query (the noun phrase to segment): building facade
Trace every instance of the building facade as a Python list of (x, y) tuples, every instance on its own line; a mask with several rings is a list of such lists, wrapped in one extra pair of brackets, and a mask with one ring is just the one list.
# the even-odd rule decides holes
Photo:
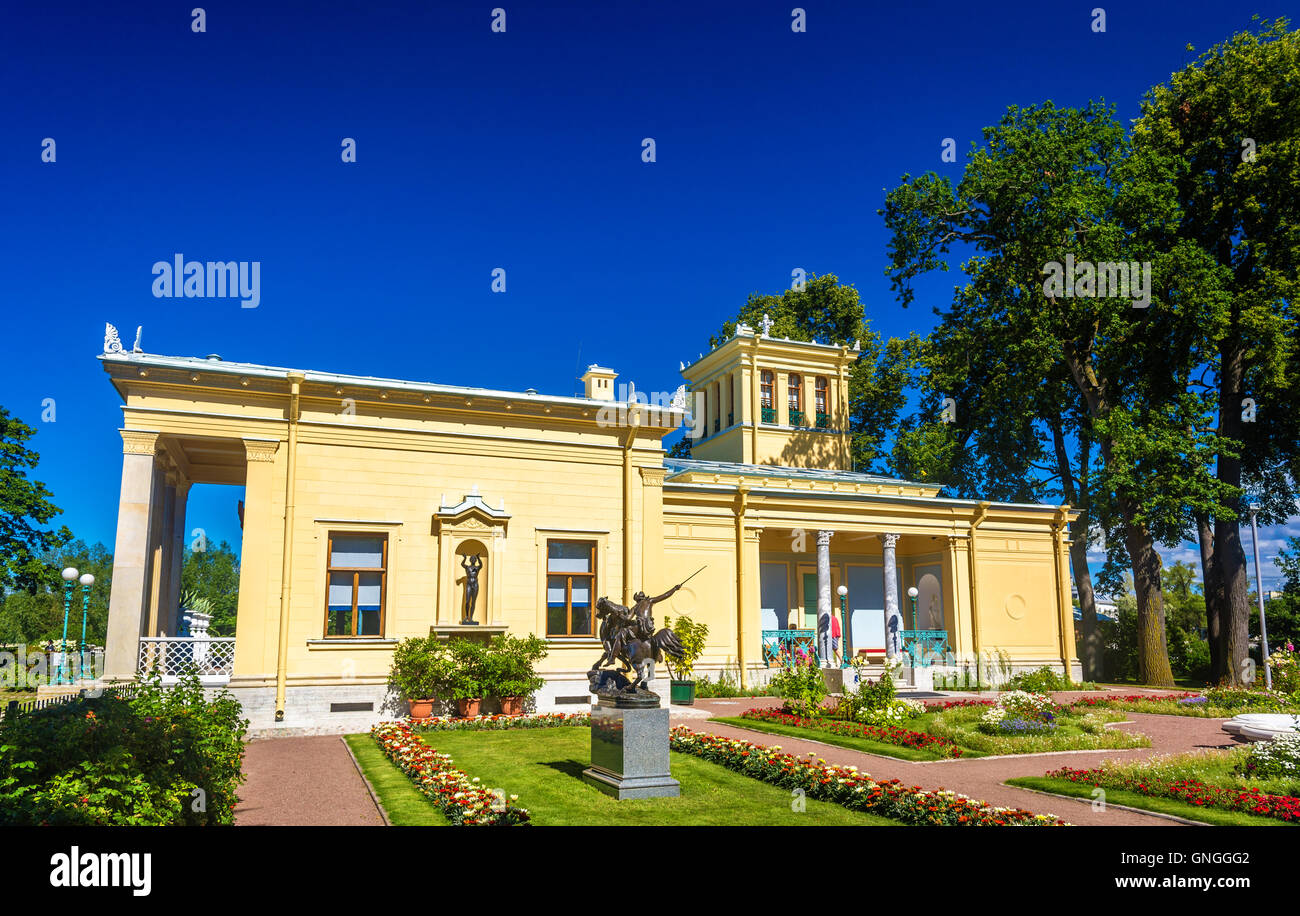
[[(856, 348), (775, 340), (741, 325), (734, 337), (682, 371), (702, 405), (691, 460), (666, 458), (661, 439), (685, 422), (684, 407), (616, 400), (614, 371), (593, 365), (584, 377), (585, 397), (558, 397), (131, 352), (107, 343), (101, 362), (123, 400), (123, 467), (104, 676), (126, 680), (167, 653), (199, 653), (243, 703), (255, 729), (349, 727), (403, 710), (386, 686), (394, 646), (409, 635), (509, 632), (544, 636), (550, 645), (538, 709), (572, 709), (589, 704), (586, 673), (599, 654), (593, 607), (599, 594), (628, 605), (637, 589), (655, 595), (695, 573), (683, 588), (655, 609), (659, 619), (685, 614), (708, 625), (710, 636), (698, 673), (760, 683), (777, 665), (779, 634), (824, 630), (829, 612), (847, 614), (849, 650), (876, 658), (903, 651), (908, 632), (940, 632), (953, 654), (971, 658), (999, 650), (1017, 669), (1049, 665), (1076, 674), (1067, 553), (1068, 507), (940, 500), (937, 486), (852, 472), (848, 436), (848, 379)], [(177, 605), (185, 533), (203, 522), (186, 516), (188, 490), (196, 482), (244, 487), (237, 635), (230, 644), (186, 642)], [(464, 622), (466, 581), (474, 564), (478, 588), (473, 624)]]

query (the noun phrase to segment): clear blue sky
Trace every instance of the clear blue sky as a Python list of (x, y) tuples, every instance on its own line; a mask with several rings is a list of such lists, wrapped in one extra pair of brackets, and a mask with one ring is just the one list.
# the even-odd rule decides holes
[[(0, 403), (39, 429), (40, 472), (77, 535), (112, 545), (120, 469), (119, 400), (97, 362), (105, 320), (117, 324), (128, 345), (141, 324), (145, 350), (356, 373), (569, 394), (586, 362), (609, 364), (644, 391), (676, 388), (678, 361), (694, 356), (751, 291), (779, 292), (796, 267), (856, 284), (876, 329), (887, 336), (930, 326), (932, 305), (946, 303), (956, 274), (922, 283), (918, 306), (901, 310), (884, 281), (885, 237), (876, 209), (903, 172), (961, 168), (939, 161), (942, 138), (954, 137), (961, 152), (1010, 105), (1106, 98), (1131, 118), (1142, 93), (1219, 39), (1295, 5), (1263, 0), (1239, 2), (807, 3), (807, 33), (790, 30), (792, 2), (684, 3), (210, 3), (203, 34), (191, 32), (191, 3), (72, 4), (10, 4), (0, 36), (0, 192), (8, 351), (0, 367)], [(234, 299), (154, 299), (151, 266), (179, 252), (196, 259), (260, 261), (263, 298), (258, 309), (241, 309)], [(203, 487), (193, 498), (189, 523), (239, 544), (233, 491)], [(505, 34), (490, 31), (492, 6), (507, 10)], [(491, 270), (507, 270), (507, 293), (490, 292)], [(1092, 32), (1091, 9), (1106, 7), (1106, 33)], [(339, 158), (345, 136), (357, 140), (357, 163)], [(640, 161), (644, 137), (657, 141), (657, 163)], [(45, 137), (57, 141), (57, 162), (40, 161)], [(44, 398), (55, 399), (56, 422), (40, 423)]]

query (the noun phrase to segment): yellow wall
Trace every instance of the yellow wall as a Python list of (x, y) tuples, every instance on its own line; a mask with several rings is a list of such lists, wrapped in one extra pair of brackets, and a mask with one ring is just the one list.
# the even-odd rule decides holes
[[(770, 560), (815, 564), (817, 529), (831, 530), (834, 562), (880, 561), (879, 533), (900, 533), (899, 567), (922, 560), (939, 566), (951, 646), (958, 654), (1001, 647), (1022, 663), (1058, 664), (1071, 649), (1064, 543), (1053, 539), (1053, 525), (1068, 517), (1051, 507), (992, 506), (981, 516), (973, 505), (935, 500), (935, 487), (869, 479), (823, 482), (694, 473), (665, 475), (661, 444), (668, 426), (601, 426), (595, 402), (546, 403), (520, 395), (434, 393), (324, 382), (309, 376), (303, 388), (295, 454), (286, 658), (287, 684), (382, 683), (389, 669), (393, 640), (429, 633), (431, 625), (458, 622), (460, 589), (446, 577), (461, 570), (440, 554), (439, 509), (463, 500), (474, 488), (491, 508), (504, 504), (509, 520), (483, 530), (490, 545), (476, 619), (505, 624), (513, 634), (545, 633), (545, 541), (550, 536), (598, 542), (597, 593), (625, 603), (635, 588), (655, 595), (705, 566), (678, 594), (655, 610), (659, 619), (686, 613), (711, 629), (702, 669), (760, 664), (760, 563)], [(191, 481), (245, 484), (245, 511), (234, 686), (274, 685), (280, 639), (284, 532), (290, 459), (288, 386), (284, 378), (246, 378), (202, 370), (137, 369), (117, 363), (107, 365), (125, 399), (125, 427), (153, 431), (177, 453)], [(382, 532), (390, 537), (383, 642), (324, 639), (327, 536), (331, 530)], [(596, 639), (554, 639), (543, 672), (582, 674), (600, 655)], [(731, 433), (740, 449), (747, 431), (763, 456), (797, 441), (790, 432), (761, 428)], [(807, 464), (840, 468), (839, 456), (810, 451)], [(806, 530), (806, 553), (798, 556), (786, 545), (793, 530)], [(971, 536), (978, 587), (971, 593)], [(741, 409), (753, 400), (746, 374)], [(808, 431), (824, 443), (840, 439)]]

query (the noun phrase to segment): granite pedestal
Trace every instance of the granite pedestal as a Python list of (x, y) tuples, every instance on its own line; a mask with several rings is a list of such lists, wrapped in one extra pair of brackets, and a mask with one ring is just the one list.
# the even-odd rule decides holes
[(680, 783), (670, 776), (669, 755), (669, 709), (660, 707), (644, 708), (622, 708), (603, 697), (591, 710), (591, 766), (582, 772), (584, 780), (609, 795), (621, 800), (680, 796)]

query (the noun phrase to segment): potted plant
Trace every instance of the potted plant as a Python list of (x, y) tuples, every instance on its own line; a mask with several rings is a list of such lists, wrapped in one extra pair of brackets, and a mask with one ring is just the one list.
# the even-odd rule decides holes
[(493, 638), (488, 648), (485, 667), (487, 672), (483, 692), (499, 698), (502, 714), (510, 716), (523, 715), (525, 700), (543, 686), (545, 681), (535, 672), (535, 664), (547, 655), (547, 646), (545, 641), (533, 634), (523, 637), (514, 637), (504, 634)]
[(476, 642), (457, 638), (449, 640), (447, 645), (452, 665), (449, 674), (446, 695), (457, 702), (458, 712), (461, 717), (467, 718), (479, 715), (484, 692), (483, 685), (488, 672), (486, 647)]
[(671, 656), (664, 656), (670, 674), (670, 703), (676, 705), (693, 705), (695, 698), (695, 683), (693, 679), (694, 664), (703, 653), (708, 635), (707, 624), (694, 622), (691, 618), (684, 615), (677, 618), (665, 617), (665, 625), (674, 633), (682, 647), (682, 657), (674, 660)]
[(395, 648), (390, 673), (390, 684), (408, 703), (410, 715), (413, 719), (428, 719), (432, 714), (435, 698), (446, 695), (451, 667), (451, 661), (447, 656), (445, 648), (435, 636), (406, 638)]

